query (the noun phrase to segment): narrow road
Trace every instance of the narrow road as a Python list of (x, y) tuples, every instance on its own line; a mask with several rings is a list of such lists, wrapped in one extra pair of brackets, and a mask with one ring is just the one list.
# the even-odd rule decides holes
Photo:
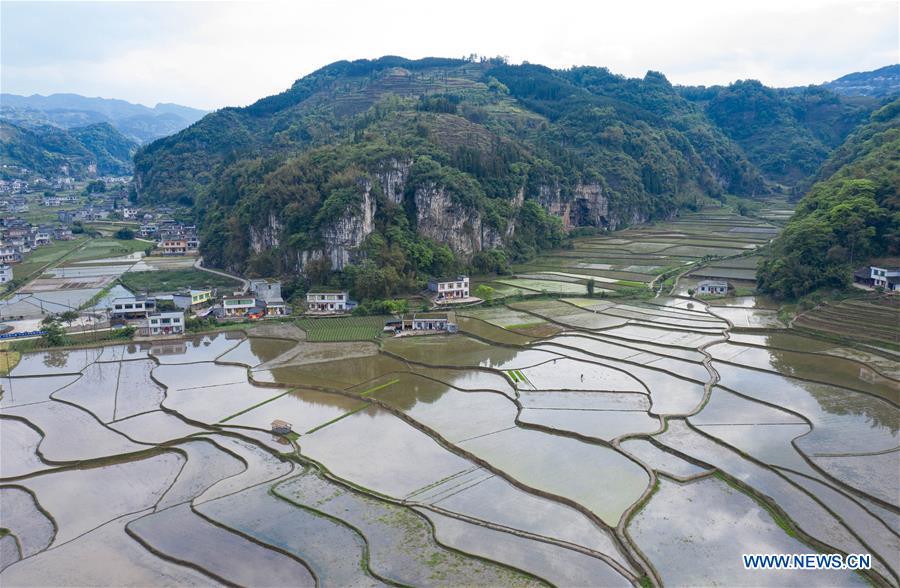
[(203, 257), (198, 257), (193, 266), (196, 269), (217, 275), (239, 280), (242, 284), (242, 293), (246, 293), (249, 289), (249, 281), (245, 279), (226, 272), (203, 267), (202, 264)]

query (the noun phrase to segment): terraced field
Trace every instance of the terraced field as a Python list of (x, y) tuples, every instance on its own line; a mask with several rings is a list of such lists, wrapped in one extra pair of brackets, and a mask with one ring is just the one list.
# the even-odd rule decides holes
[[(677, 296), (605, 299), (563, 289), (557, 296), (524, 297), (500, 306), (460, 309), (458, 334), (356, 341), (377, 327), (375, 319), (262, 324), (245, 334), (234, 331), (177, 342), (23, 354), (10, 376), (0, 379), (0, 528), (0, 582), (4, 585), (485, 585), (824, 585), (900, 585), (900, 360), (890, 347), (823, 336), (800, 317), (792, 328), (772, 318), (776, 310), (750, 296), (719, 305)], [(614, 289), (640, 267), (691, 268), (696, 258), (644, 258), (616, 269), (599, 269), (615, 258), (602, 249), (691, 247), (718, 248), (753, 250), (727, 238), (735, 219), (709, 215), (589, 240), (547, 258), (578, 252), (580, 268), (534, 268), (541, 278), (511, 277), (574, 284), (592, 270)], [(871, 570), (755, 572), (743, 569), (741, 553), (870, 553)], [(866, 331), (894, 308), (858, 300), (809, 313), (810, 322), (826, 310), (868, 321)], [(291, 435), (273, 435), (268, 429), (276, 418), (293, 424)], [(721, 267), (752, 270), (751, 257), (738, 257)], [(680, 245), (689, 224), (711, 226)]]
[(723, 260), (705, 264), (702, 271), (691, 272), (685, 281), (691, 287), (700, 279), (715, 277), (739, 281), (741, 286), (750, 286), (755, 279), (755, 268), (760, 258), (751, 254), (777, 234), (779, 227), (763, 220), (735, 215), (721, 209), (708, 209), (699, 213), (688, 214), (671, 221), (629, 229), (612, 234), (577, 240), (574, 248), (545, 254), (529, 262), (514, 267), (513, 275), (482, 282), (495, 289), (494, 298), (525, 297), (543, 294), (585, 295), (589, 281), (593, 280), (595, 293), (607, 296), (627, 295), (658, 283), (659, 277), (688, 272), (698, 261), (719, 258)]

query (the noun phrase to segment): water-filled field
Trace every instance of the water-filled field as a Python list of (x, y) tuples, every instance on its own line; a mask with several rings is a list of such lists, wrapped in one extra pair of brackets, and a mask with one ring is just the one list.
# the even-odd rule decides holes
[[(9, 376), (0, 380), (0, 585), (558, 585), (900, 585), (900, 362), (891, 349), (818, 336), (814, 330), (771, 321), (765, 300), (735, 299), (727, 306), (677, 296), (613, 300), (562, 289), (562, 298), (535, 298), (459, 311), (460, 334), (373, 340), (376, 325), (303, 323), (317, 335), (270, 323), (247, 331), (196, 337), (176, 345), (126, 345), (25, 354)], [(669, 266), (671, 250), (743, 249), (771, 235), (764, 225), (710, 215), (578, 242), (572, 274)], [(872, 570), (755, 572), (743, 569), (741, 553), (871, 553)], [(293, 424), (289, 436), (268, 432), (276, 418)], [(849, 308), (877, 320), (880, 308)], [(725, 267), (748, 271), (751, 261)]]

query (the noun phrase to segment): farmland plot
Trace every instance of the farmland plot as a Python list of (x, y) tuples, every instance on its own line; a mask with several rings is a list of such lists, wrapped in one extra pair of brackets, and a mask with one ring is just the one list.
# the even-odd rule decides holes
[[(497, 296), (517, 296), (509, 303), (459, 311), (460, 333), (422, 337), (382, 337), (382, 317), (347, 317), (264, 324), (248, 333), (225, 333), (161, 345), (28, 353), (0, 386), (0, 494), (3, 498), (0, 578), (2, 585), (104, 584), (113, 572), (118, 584), (475, 585), (648, 585), (776, 584), (897, 585), (900, 430), (897, 389), (900, 370), (888, 327), (895, 308), (866, 301), (835, 303), (802, 315), (795, 326), (768, 322), (777, 310), (763, 299), (738, 297), (709, 302), (676, 296), (648, 297), (661, 268), (692, 269), (702, 255), (737, 256), (708, 261), (708, 272), (753, 272), (756, 258), (742, 255), (775, 234), (771, 224), (715, 210), (579, 241), (575, 249), (545, 254), (498, 285)], [(739, 555), (756, 550), (806, 553), (821, 550), (872, 554), (873, 568), (864, 572), (748, 572)], [(637, 299), (599, 297), (601, 289), (642, 292)], [(855, 330), (856, 345), (824, 335)], [(290, 424), (290, 434), (269, 431), (277, 419)], [(586, 295), (589, 278), (597, 285), (594, 298)]]

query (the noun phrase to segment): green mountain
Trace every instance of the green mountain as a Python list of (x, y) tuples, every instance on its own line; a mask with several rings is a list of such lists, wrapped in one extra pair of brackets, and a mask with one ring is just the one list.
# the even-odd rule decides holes
[(51, 126), (24, 127), (0, 120), (0, 164), (24, 167), (39, 175), (47, 177), (69, 175), (79, 178), (100, 175), (128, 175), (133, 171), (132, 158), (139, 145), (124, 136), (108, 123), (98, 123), (66, 130)]
[(838, 94), (850, 96), (896, 97), (900, 94), (900, 63), (883, 67), (872, 71), (852, 73), (841, 77), (833, 81), (823, 84), (824, 87)]
[(869, 258), (900, 253), (900, 98), (873, 113), (868, 124), (854, 131), (842, 145), (832, 153), (819, 172), (819, 180), (800, 201), (797, 210), (782, 234), (774, 241), (771, 256), (762, 264), (758, 273), (758, 285), (761, 290), (783, 298), (795, 298), (820, 288), (842, 288), (848, 284), (854, 268), (864, 264)]
[[(195, 203), (204, 232), (204, 254), (210, 262), (229, 268), (290, 273), (317, 267), (340, 269), (363, 257), (398, 255), (390, 265), (403, 277), (441, 270), (433, 259), (446, 259), (445, 250), (491, 265), (502, 255), (518, 257), (559, 239), (559, 229), (586, 226), (610, 228), (673, 215), (679, 209), (728, 192), (752, 196), (766, 191), (763, 177), (744, 156), (740, 148), (709, 121), (701, 108), (682, 98), (661, 74), (650, 73), (643, 79), (628, 80), (597, 67), (558, 71), (539, 66), (433, 58), (414, 61), (389, 56), (375, 61), (337, 62), (297, 81), (289, 90), (244, 108), (223, 108), (179, 133), (143, 147), (135, 157), (135, 182), (139, 200)], [(503, 249), (485, 262), (484, 250)]]
[(20, 126), (55, 126), (66, 129), (104, 122), (109, 123), (125, 136), (138, 143), (144, 143), (178, 132), (203, 117), (206, 111), (174, 104), (161, 103), (152, 108), (122, 100), (88, 97), (69, 93), (60, 94), (23, 96), (4, 93), (0, 95), (0, 118)]
[(788, 187), (795, 187), (817, 171), (833, 149), (840, 145), (851, 131), (866, 121), (870, 113), (879, 103), (873, 98), (852, 98), (842, 97), (825, 88), (816, 86), (781, 89), (769, 88), (754, 80), (745, 80), (725, 86), (679, 88), (682, 96), (702, 107), (710, 119), (729, 137), (739, 144), (750, 161), (758, 167), (767, 178)]

